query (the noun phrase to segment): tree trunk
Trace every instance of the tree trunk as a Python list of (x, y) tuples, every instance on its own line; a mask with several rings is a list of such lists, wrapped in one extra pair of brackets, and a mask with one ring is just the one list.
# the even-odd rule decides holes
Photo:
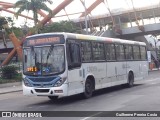
[[(71, 0), (66, 0), (64, 1), (59, 5), (52, 11), (54, 14), (54, 16), (59, 12), (63, 9), (62, 8), (66, 7), (68, 5), (73, 1)], [(3, 62), (2, 65), (6, 65), (11, 59), (12, 58), (14, 58), (12, 57), (16, 54), (15, 51), (16, 51), (15, 48), (14, 48)], [(42, 26), (48, 22), (53, 16), (47, 15), (38, 25), (38, 26)]]
[(16, 49), (18, 56), (20, 61), (22, 61), (22, 50), (19, 39), (18, 39), (9, 27), (8, 24), (4, 24), (3, 27), (9, 36), (9, 37), (13, 44), (15, 49)]
[(20, 61), (22, 61), (22, 49), (20, 43), (20, 42), (17, 38), (13, 32), (9, 34), (9, 37), (13, 44), (15, 49), (16, 49), (18, 56)]
[[(9, 63), (11, 60), (16, 54), (17, 53), (15, 47), (9, 54), (5, 60), (4, 60), (0, 66), (1, 66), (9, 64)], [(21, 42), (20, 40), (20, 42), (21, 47), (24, 41), (25, 41), (26, 37), (31, 35), (33, 33), (29, 32), (24, 38), (23, 37)]]

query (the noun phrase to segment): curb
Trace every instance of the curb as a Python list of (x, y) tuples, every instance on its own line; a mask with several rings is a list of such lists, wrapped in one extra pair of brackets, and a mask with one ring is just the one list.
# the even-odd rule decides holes
[(8, 83), (0, 84), (0, 88), (3, 88), (16, 86), (22, 86), (22, 82), (11, 82), (13, 83)]
[(155, 69), (153, 70), (149, 70), (149, 72), (159, 71), (160, 69)]
[(8, 83), (0, 84), (0, 96), (1, 94), (5, 94), (9, 93), (22, 91), (22, 82), (14, 82), (12, 83)]
[(13, 91), (9, 91), (0, 93), (0, 95), (9, 93), (18, 92), (23, 91), (21, 90), (17, 90)]

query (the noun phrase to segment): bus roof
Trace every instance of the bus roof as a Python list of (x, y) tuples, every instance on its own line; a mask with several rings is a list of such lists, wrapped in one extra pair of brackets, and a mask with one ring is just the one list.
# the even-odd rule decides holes
[(144, 46), (147, 45), (143, 42), (140, 42), (136, 41), (128, 40), (116, 38), (103, 37), (88, 35), (79, 34), (73, 33), (59, 32), (56, 32), (52, 33), (46, 33), (38, 34), (26, 37), (29, 38), (40, 37), (45, 35), (47, 36), (58, 35), (62, 35), (66, 38), (77, 39), (84, 40), (99, 41), (110, 43), (116, 43), (129, 44), (144, 45)]

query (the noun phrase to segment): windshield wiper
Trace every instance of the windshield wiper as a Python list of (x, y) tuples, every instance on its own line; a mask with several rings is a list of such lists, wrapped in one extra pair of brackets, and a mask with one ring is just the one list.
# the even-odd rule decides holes
[(32, 55), (34, 60), (35, 58), (35, 65), (37, 62), (37, 55), (35, 51), (33, 46), (31, 46), (31, 57)]
[(50, 56), (52, 51), (53, 51), (54, 46), (52, 45), (51, 45), (48, 52), (47, 57), (46, 63), (48, 63), (48, 60)]
[(34, 48), (35, 47), (31, 46), (31, 54), (33, 57), (35, 53)]

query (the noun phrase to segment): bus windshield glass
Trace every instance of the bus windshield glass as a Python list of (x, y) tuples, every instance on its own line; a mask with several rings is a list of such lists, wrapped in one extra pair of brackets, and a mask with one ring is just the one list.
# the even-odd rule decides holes
[(52, 45), (51, 46), (35, 47), (30, 47), (24, 48), (24, 74), (31, 75), (36, 75), (34, 76), (41, 75), (48, 75), (57, 74), (63, 72), (65, 68), (65, 63), (64, 50), (64, 46), (62, 45), (55, 45), (57, 46)]

